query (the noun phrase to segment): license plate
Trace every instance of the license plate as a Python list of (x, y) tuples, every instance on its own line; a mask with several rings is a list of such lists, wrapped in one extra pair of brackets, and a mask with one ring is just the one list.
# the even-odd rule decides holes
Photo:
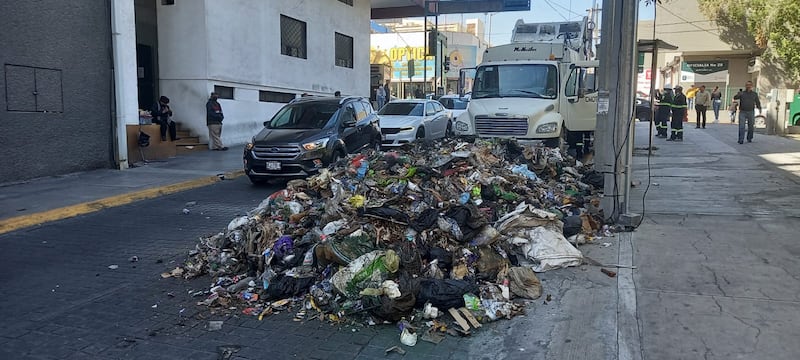
[(269, 170), (280, 170), (281, 168), (281, 163), (277, 161), (270, 161), (266, 162), (266, 169)]

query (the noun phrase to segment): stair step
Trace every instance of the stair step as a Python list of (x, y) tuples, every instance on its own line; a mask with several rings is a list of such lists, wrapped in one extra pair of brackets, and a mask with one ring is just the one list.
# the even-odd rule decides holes
[(200, 151), (209, 151), (208, 144), (195, 144), (193, 145), (176, 145), (176, 153), (179, 154), (185, 154)]
[(179, 134), (180, 139), (174, 142), (176, 146), (177, 145), (196, 145), (200, 144), (199, 139), (199, 137), (195, 136), (180, 136)]

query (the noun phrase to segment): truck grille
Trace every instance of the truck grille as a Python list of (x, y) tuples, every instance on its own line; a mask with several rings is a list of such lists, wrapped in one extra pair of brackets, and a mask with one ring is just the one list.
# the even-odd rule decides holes
[(271, 160), (276, 161), (292, 159), (300, 154), (300, 148), (297, 146), (261, 146), (257, 145), (251, 150), (254, 158), (265, 160)]
[(476, 130), (479, 135), (486, 136), (526, 136), (528, 131), (528, 119), (510, 118), (500, 118), (476, 117), (475, 122)]

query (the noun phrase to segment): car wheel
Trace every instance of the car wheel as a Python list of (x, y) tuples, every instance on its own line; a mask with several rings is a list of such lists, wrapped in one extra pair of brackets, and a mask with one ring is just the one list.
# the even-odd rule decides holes
[(328, 165), (334, 164), (338, 162), (345, 157), (344, 152), (343, 154), (342, 150), (336, 150), (333, 155), (332, 158), (331, 163)]
[(420, 140), (421, 139), (425, 139), (425, 131), (424, 127), (419, 127), (417, 132), (416, 135), (416, 139)]
[(382, 149), (382, 143), (380, 138), (373, 140), (372, 148), (377, 152), (380, 152)]

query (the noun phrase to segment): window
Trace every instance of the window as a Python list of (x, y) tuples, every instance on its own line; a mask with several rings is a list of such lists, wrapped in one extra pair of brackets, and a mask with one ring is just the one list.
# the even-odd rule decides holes
[(428, 102), (427, 104), (426, 102), (426, 115), (431, 115), (435, 114), (436, 110), (435, 112), (434, 107), (432, 103)]
[(356, 117), (357, 121), (361, 121), (363, 119), (367, 117), (368, 113), (364, 103), (360, 101), (356, 101), (351, 104), (353, 105), (356, 112)]
[(173, 5), (175, 4), (175, 0), (161, 0), (161, 5)]
[(5, 64), (5, 73), (6, 110), (24, 112), (63, 112), (62, 73), (60, 69), (53, 69)]
[(259, 91), (259, 101), (263, 102), (284, 103), (288, 103), (295, 99), (295, 94), (278, 92), (268, 91)]
[(307, 49), (306, 26), (305, 22), (283, 15), (280, 16), (281, 39), (281, 54), (294, 57), (305, 59), (307, 58)]
[(353, 38), (339, 33), (335, 33), (335, 54), (336, 60), (335, 62), (336, 66), (351, 68), (353, 68)]
[(218, 85), (214, 85), (214, 92), (218, 94), (219, 95), (219, 99), (234, 99), (234, 88), (232, 87)]
[(340, 2), (346, 4), (350, 6), (353, 6), (353, 0), (337, 0)]
[(371, 114), (375, 112), (374, 108), (373, 108), (371, 103), (367, 102), (363, 102), (363, 106), (364, 105), (367, 112), (367, 114)]
[(508, 97), (523, 97), (556, 99), (558, 89), (558, 76), (556, 68), (552, 65), (538, 64), (513, 64), (511, 65), (495, 65), (479, 67), (476, 72), (472, 95), (472, 99), (485, 98)]

